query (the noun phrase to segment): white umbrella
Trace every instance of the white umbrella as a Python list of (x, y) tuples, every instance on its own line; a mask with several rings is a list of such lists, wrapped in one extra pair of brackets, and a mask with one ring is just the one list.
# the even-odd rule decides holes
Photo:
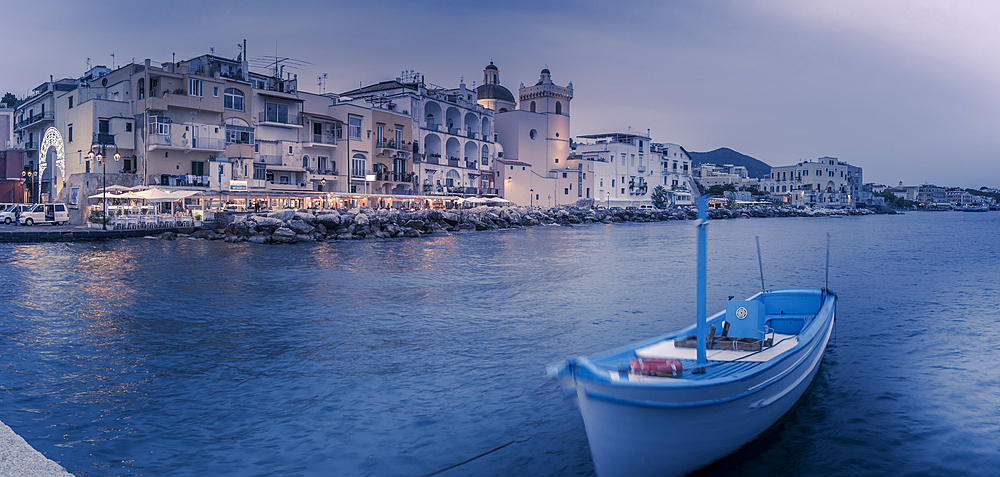
[(116, 185), (111, 185), (104, 188), (98, 189), (98, 191), (117, 191), (130, 190), (132, 189), (128, 187), (115, 184)]
[(87, 198), (92, 199), (105, 199), (103, 198), (112, 199), (139, 199), (144, 198), (140, 196), (136, 196), (134, 193), (128, 192), (120, 194), (110, 194), (100, 193), (92, 195)]
[(155, 202), (170, 197), (170, 192), (165, 190), (159, 189), (147, 189), (149, 190), (138, 191), (133, 194), (140, 196), (144, 198), (148, 201)]

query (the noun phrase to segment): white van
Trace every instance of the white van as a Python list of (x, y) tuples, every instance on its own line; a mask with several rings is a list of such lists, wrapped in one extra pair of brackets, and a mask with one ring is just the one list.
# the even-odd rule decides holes
[(21, 224), (28, 226), (38, 223), (47, 223), (55, 225), (65, 224), (68, 220), (68, 209), (65, 203), (56, 203), (52, 204), (37, 204), (21, 214)]
[(15, 217), (15, 209), (20, 209), (22, 214), (33, 206), (30, 204), (7, 204), (2, 208), (0, 208), (0, 223), (9, 224), (14, 223)]

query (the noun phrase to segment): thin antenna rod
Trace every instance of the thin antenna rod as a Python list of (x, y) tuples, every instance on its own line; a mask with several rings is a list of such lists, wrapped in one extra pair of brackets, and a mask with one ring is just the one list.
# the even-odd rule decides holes
[(755, 236), (757, 251), (759, 264), (762, 292), (765, 291), (765, 287), (763, 274), (762, 263), (761, 249), (760, 247), (759, 236)]
[(831, 237), (829, 232), (825, 235), (827, 236), (826, 257), (826, 270), (825, 285), (824, 289), (829, 291), (828, 281), (829, 283), (829, 272), (830, 250), (830, 245)]

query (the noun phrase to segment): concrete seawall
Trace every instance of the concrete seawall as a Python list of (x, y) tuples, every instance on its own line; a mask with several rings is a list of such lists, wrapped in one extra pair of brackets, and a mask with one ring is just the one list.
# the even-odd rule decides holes
[(0, 421), (0, 476), (39, 477), (71, 477), (73, 476), (57, 463), (49, 459), (33, 448), (22, 438), (4, 423)]

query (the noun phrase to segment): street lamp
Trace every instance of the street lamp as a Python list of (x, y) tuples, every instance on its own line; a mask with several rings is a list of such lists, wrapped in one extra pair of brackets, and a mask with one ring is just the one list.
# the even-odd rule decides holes
[(102, 229), (107, 230), (106, 226), (108, 218), (107, 213), (107, 206), (106, 195), (107, 191), (106, 176), (106, 163), (107, 147), (109, 144), (115, 147), (115, 152), (113, 156), (117, 163), (121, 158), (118, 147), (114, 142), (114, 136), (109, 134), (98, 134), (98, 139), (96, 143), (92, 143), (91, 148), (88, 154), (88, 159), (92, 161), (95, 157), (94, 149), (97, 148), (99, 152), (96, 155), (96, 159), (102, 163), (103, 173), (102, 171), (103, 193), (102, 201), (103, 205)]
[(327, 195), (325, 189), (327, 182), (325, 178), (322, 178), (320, 182), (320, 188), (321, 192), (324, 192), (323, 199), (323, 209), (326, 209), (327, 205), (326, 198), (327, 200)]
[(610, 207), (610, 192), (607, 192), (607, 207), (606, 207), (609, 211)]
[(533, 189), (529, 189), (529, 196), (530, 204), (533, 208), (533, 199), (534, 195), (533, 193)]
[[(28, 194), (29, 198), (33, 199), (34, 197), (33, 190), (34, 184), (37, 180), (38, 172), (34, 170), (34, 165), (26, 166), (32, 170), (22, 170), (22, 177), (25, 177), (28, 183)], [(35, 203), (32, 199), (29, 203)]]

